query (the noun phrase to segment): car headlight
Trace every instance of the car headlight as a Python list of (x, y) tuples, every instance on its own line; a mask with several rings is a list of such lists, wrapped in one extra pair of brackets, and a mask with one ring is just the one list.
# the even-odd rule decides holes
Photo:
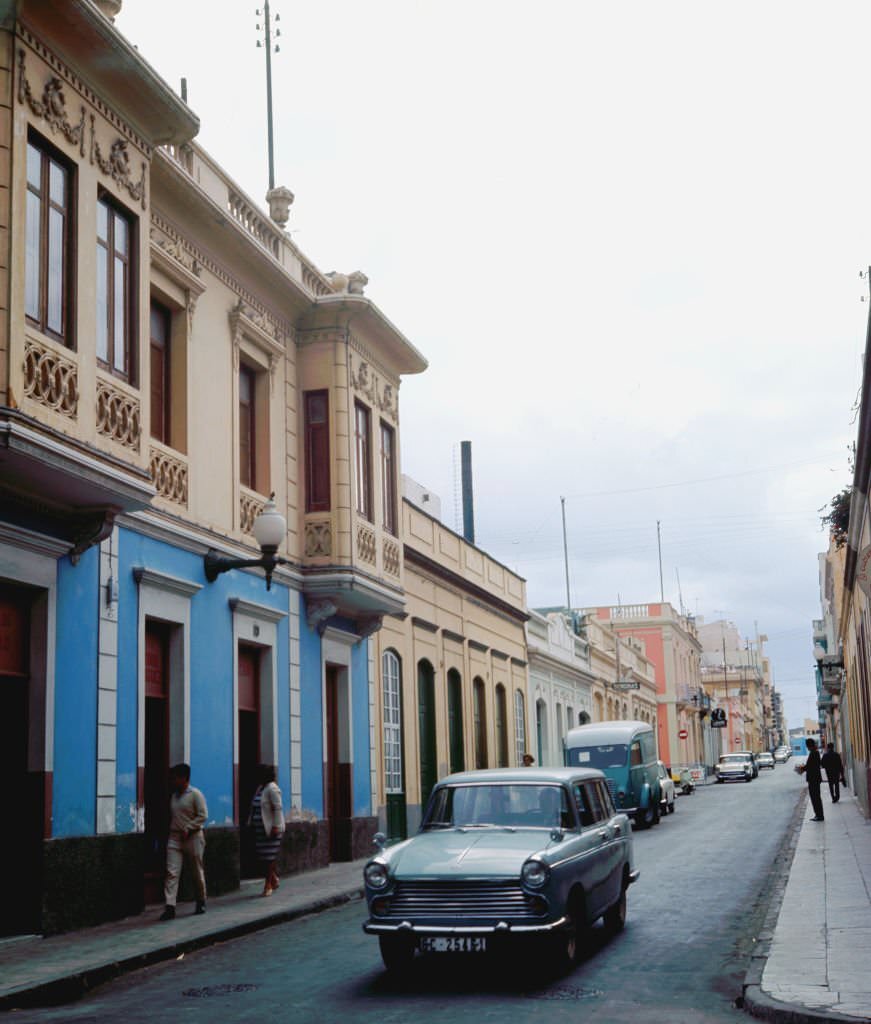
[(550, 870), (547, 865), (537, 860), (532, 859), (525, 862), (521, 870), (521, 879), (524, 885), (534, 889), (539, 889), (545, 885), (550, 875)]
[(389, 879), (389, 875), (387, 867), (384, 863), (377, 861), (372, 861), (364, 868), (364, 879), (367, 885), (374, 889), (379, 889), (384, 888), (387, 884)]

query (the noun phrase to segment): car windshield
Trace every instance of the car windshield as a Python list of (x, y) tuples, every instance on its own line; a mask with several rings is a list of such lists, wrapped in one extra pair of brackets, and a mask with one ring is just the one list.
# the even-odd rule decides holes
[(721, 759), (721, 763), (742, 763), (746, 761), (747, 757), (741, 754), (732, 754), (728, 755), (724, 755)]
[(554, 784), (505, 784), (447, 785), (436, 792), (428, 815), (423, 824), (424, 831), (450, 828), (519, 827), (566, 828), (574, 827), (565, 792), (561, 786)]
[(571, 766), (593, 767), (601, 770), (626, 766), (628, 759), (628, 744), (610, 744), (596, 746), (568, 748), (566, 752), (567, 756), (567, 763)]

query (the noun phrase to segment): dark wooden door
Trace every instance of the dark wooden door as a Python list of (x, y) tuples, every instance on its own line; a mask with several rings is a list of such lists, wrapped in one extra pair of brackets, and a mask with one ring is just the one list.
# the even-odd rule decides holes
[(421, 812), (425, 808), (432, 790), (437, 780), (437, 759), (435, 717), (435, 691), (433, 666), (427, 661), (421, 661), (418, 666), (418, 712), (421, 802)]
[(169, 640), (169, 625), (148, 620), (145, 633), (145, 743), (143, 785), (144, 820), (146, 849), (145, 862), (144, 896), (146, 904), (161, 901), (169, 814)]
[(0, 869), (6, 883), (0, 920), (0, 934), (7, 935), (36, 931), (40, 927), (41, 849), (43, 830), (44, 800), (41, 784), (43, 773), (28, 771), (29, 700), (29, 664), (30, 602), (26, 592), (18, 588), (0, 588), (0, 777), (3, 781), (4, 811), (7, 833), (0, 847)]
[(260, 708), (259, 655), (256, 649), (240, 645), (238, 652), (238, 718), (237, 821), (242, 827), (241, 856), (241, 872), (243, 877), (253, 877), (259, 873), (251, 831), (245, 827), (249, 815), (251, 801), (257, 786), (257, 767), (260, 762)]
[(326, 789), (325, 802), (329, 825), (330, 856), (332, 861), (346, 861), (352, 858), (351, 825), (352, 810), (351, 789), (351, 764), (343, 753), (348, 747), (348, 738), (343, 734), (345, 717), (341, 712), (340, 703), (342, 687), (339, 674), (340, 670), (333, 666), (327, 666), (325, 685), (325, 711), (327, 740), (325, 782)]
[(458, 672), (452, 669), (448, 672), (447, 681), (449, 747), (450, 765), (450, 772), (462, 772), (465, 767), (462, 704), (462, 687), (461, 678)]

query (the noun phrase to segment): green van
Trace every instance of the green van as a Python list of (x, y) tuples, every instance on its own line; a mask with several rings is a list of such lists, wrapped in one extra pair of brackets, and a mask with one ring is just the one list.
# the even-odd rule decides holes
[(577, 727), (569, 730), (565, 743), (565, 762), (567, 766), (599, 769), (604, 773), (616, 807), (632, 818), (638, 828), (647, 828), (659, 822), (661, 797), (658, 773), (656, 741), (652, 725), (638, 721), (606, 721)]

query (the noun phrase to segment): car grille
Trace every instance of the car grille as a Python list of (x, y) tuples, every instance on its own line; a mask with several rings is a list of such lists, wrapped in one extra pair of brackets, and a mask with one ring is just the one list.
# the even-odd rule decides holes
[(379, 916), (391, 918), (488, 918), (533, 919), (542, 916), (543, 907), (540, 898), (527, 895), (518, 884), (478, 882), (415, 882), (398, 882), (389, 898), (389, 908)]

